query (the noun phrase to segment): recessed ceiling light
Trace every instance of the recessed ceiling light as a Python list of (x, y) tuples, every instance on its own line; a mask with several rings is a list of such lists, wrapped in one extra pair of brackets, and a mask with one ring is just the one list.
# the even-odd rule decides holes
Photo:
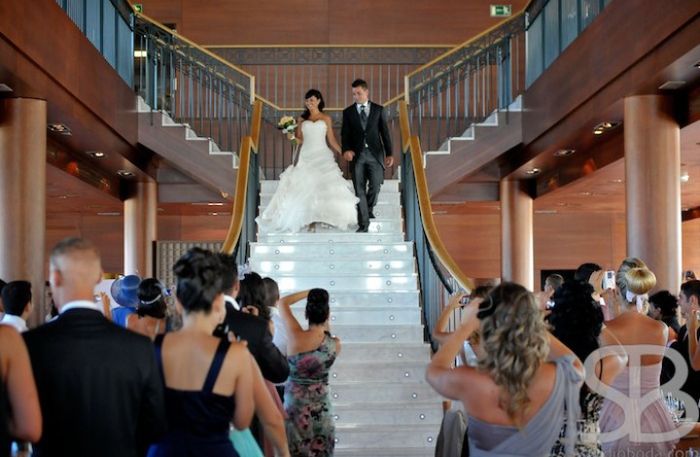
[(147, 57), (147, 51), (145, 50), (135, 50), (134, 53), (134, 57), (137, 58), (143, 58)]
[(687, 171), (683, 171), (680, 176), (680, 178), (681, 182), (686, 183), (688, 182), (690, 178), (688, 173)]
[(103, 158), (105, 157), (105, 153), (101, 151), (88, 151), (87, 154), (94, 158)]
[(686, 81), (677, 80), (673, 80), (671, 81), (667, 81), (660, 86), (659, 85), (658, 89), (663, 90), (673, 90), (678, 89), (685, 85)]
[(564, 157), (572, 155), (576, 152), (574, 149), (561, 149), (557, 151), (554, 154), (555, 157)]
[(598, 124), (594, 127), (593, 132), (596, 135), (600, 135), (616, 127), (621, 123), (617, 122), (609, 122), (605, 121), (607, 122), (602, 122)]
[(133, 177), (134, 175), (133, 173), (126, 170), (118, 170), (117, 173), (120, 176), (126, 178)]
[(1, 83), (0, 84), (0, 92), (12, 92), (13, 90), (12, 88), (5, 84)]
[(48, 124), (47, 127), (50, 132), (56, 133), (64, 135), (70, 135), (72, 134), (70, 129), (64, 124), (58, 123), (51, 123), (53, 124)]
[(210, 202), (206, 204), (209, 206), (223, 206), (224, 204), (225, 203), (217, 202)]
[(525, 171), (526, 174), (531, 175), (536, 175), (540, 173), (541, 171), (540, 169), (535, 167), (535, 168), (530, 169)]
[(582, 191), (584, 192), (579, 192), (579, 195), (584, 196), (591, 196), (592, 194), (592, 192), (586, 191)]
[(612, 182), (610, 183), (623, 183), (623, 179), (614, 179), (610, 181)]

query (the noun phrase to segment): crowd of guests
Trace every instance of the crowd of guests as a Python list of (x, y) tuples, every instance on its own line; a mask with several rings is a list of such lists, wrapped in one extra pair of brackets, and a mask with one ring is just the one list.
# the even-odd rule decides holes
[[(543, 292), (533, 293), (514, 283), (503, 283), (495, 287), (476, 290), (469, 296), (458, 294), (451, 299), (436, 324), (432, 338), (441, 345), (428, 367), (426, 379), (438, 393), (460, 403), (446, 414), (436, 455), (509, 456), (672, 456), (681, 437), (700, 428), (697, 423), (700, 392), (700, 351), (698, 347), (698, 321), (700, 310), (700, 281), (686, 277), (678, 295), (663, 290), (649, 296), (656, 285), (656, 276), (641, 259), (626, 258), (616, 272), (604, 272), (600, 266), (589, 262), (580, 266), (572, 279), (565, 281), (561, 275), (548, 276)], [(678, 392), (665, 385), (677, 375), (675, 386), (682, 384)], [(685, 405), (685, 409), (673, 411), (668, 405), (673, 402)], [(447, 324), (456, 317), (457, 322), (450, 331)], [(660, 388), (672, 389), (664, 395)], [(455, 420), (454, 416), (464, 416), (465, 420)], [(606, 275), (615, 283), (605, 282)]]
[[(112, 284), (110, 295), (93, 293), (103, 275), (99, 253), (89, 241), (73, 237), (58, 243), (51, 253), (49, 267), (51, 302), (55, 309), (42, 325), (28, 330), (27, 319), (33, 313), (31, 284), (25, 281), (0, 282), (0, 348), (0, 456), (10, 456), (12, 445), (36, 456), (230, 456), (332, 456), (335, 442), (328, 387), (328, 372), (340, 350), (340, 341), (329, 333), (329, 295), (324, 289), (313, 289), (282, 298), (274, 280), (250, 272), (240, 279), (234, 257), (193, 247), (172, 266), (176, 281), (173, 294), (155, 278), (121, 277)], [(305, 299), (308, 325), (302, 326), (293, 315), (291, 305)]]

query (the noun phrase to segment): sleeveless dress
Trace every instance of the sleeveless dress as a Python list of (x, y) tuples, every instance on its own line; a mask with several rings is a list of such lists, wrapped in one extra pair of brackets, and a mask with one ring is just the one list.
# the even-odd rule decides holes
[(326, 331), (323, 341), (317, 349), (287, 357), (291, 373), (285, 386), (284, 404), (288, 417), (285, 422), (291, 457), (329, 457), (333, 455), (335, 440), (335, 429), (332, 416), (332, 408), (329, 396), (328, 381), (328, 373), (336, 357), (336, 342)]
[[(620, 404), (606, 398), (601, 411), (600, 426), (602, 432), (613, 434), (616, 430), (623, 435), (612, 441), (603, 436), (602, 445), (605, 455), (617, 455), (644, 456), (651, 455), (660, 457), (669, 455), (679, 438), (676, 428), (661, 396), (660, 389), (660, 376), (662, 364), (658, 363), (653, 365), (626, 367), (615, 379), (611, 387), (623, 395), (618, 401)], [(624, 425), (626, 417), (625, 412), (629, 415), (627, 419), (628, 423)], [(655, 437), (650, 434), (663, 434)]]
[[(579, 393), (582, 378), (573, 366), (574, 356), (568, 355), (556, 359), (556, 380), (550, 396), (539, 410), (521, 430), (516, 427), (490, 424), (469, 416), (467, 432), (469, 440), (469, 457), (540, 457), (549, 456), (552, 448), (559, 435), (565, 419), (569, 423), (575, 423), (580, 416)], [(568, 431), (565, 439), (568, 454), (572, 454), (575, 440), (575, 428)]]
[(158, 335), (155, 341), (157, 357), (165, 390), (165, 400), (168, 423), (168, 432), (164, 438), (149, 449), (148, 457), (204, 457), (208, 456), (227, 457), (239, 457), (229, 438), (230, 424), (234, 415), (235, 407), (234, 397), (220, 395), (213, 392), (214, 386), (230, 344), (227, 339), (221, 339), (201, 391), (176, 390), (165, 386), (162, 361), (162, 346), (164, 335)]
[(315, 222), (325, 223), (340, 229), (346, 229), (357, 222), (357, 212), (356, 205), (359, 200), (355, 195), (352, 184), (343, 178), (342, 173), (335, 160), (333, 153), (326, 144), (327, 125), (323, 120), (315, 121), (305, 120), (301, 125), (303, 140), (299, 153), (297, 165), (291, 165), (281, 174), (278, 188), (264, 212), (256, 220), (260, 227), (265, 227), (268, 231), (283, 232), (298, 232), (304, 227)]

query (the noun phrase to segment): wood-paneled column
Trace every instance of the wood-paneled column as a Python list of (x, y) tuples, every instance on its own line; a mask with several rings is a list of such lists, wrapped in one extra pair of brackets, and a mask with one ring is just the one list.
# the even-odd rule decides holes
[(679, 125), (673, 116), (671, 98), (654, 95), (645, 95), (624, 98), (624, 121), (627, 239), (627, 255), (637, 257), (646, 262), (657, 278), (657, 289), (667, 289), (675, 294), (679, 291), (682, 267), (681, 234), (680, 132)]
[(44, 286), (46, 279), (44, 273), (46, 215), (46, 154), (47, 132), (47, 104), (45, 100), (21, 98), (9, 98), (0, 100), (0, 216), (0, 277), (6, 281), (23, 279), (31, 281), (35, 311), (29, 320), (29, 325), (34, 326), (41, 322), (46, 311), (43, 306)]
[(136, 274), (144, 278), (153, 276), (154, 272), (153, 257), (153, 244), (157, 236), (157, 185), (155, 181), (133, 183), (131, 196), (124, 201), (124, 275)]
[(500, 183), (501, 217), (501, 277), (503, 281), (511, 281), (522, 285), (528, 289), (533, 291), (534, 283), (533, 212), (533, 199), (526, 190), (525, 183), (517, 180), (511, 181), (503, 178)]

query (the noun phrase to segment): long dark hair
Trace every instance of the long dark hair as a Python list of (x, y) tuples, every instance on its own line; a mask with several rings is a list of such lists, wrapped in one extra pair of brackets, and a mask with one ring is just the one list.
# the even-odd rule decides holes
[[(322, 95), (320, 91), (316, 89), (311, 89), (304, 95), (304, 101), (312, 97), (316, 97), (319, 101), (318, 108), (320, 112), (323, 112), (324, 106), (325, 108), (325, 103)], [(301, 116), (304, 120), (308, 120), (310, 116), (310, 112), (307, 107)]]

